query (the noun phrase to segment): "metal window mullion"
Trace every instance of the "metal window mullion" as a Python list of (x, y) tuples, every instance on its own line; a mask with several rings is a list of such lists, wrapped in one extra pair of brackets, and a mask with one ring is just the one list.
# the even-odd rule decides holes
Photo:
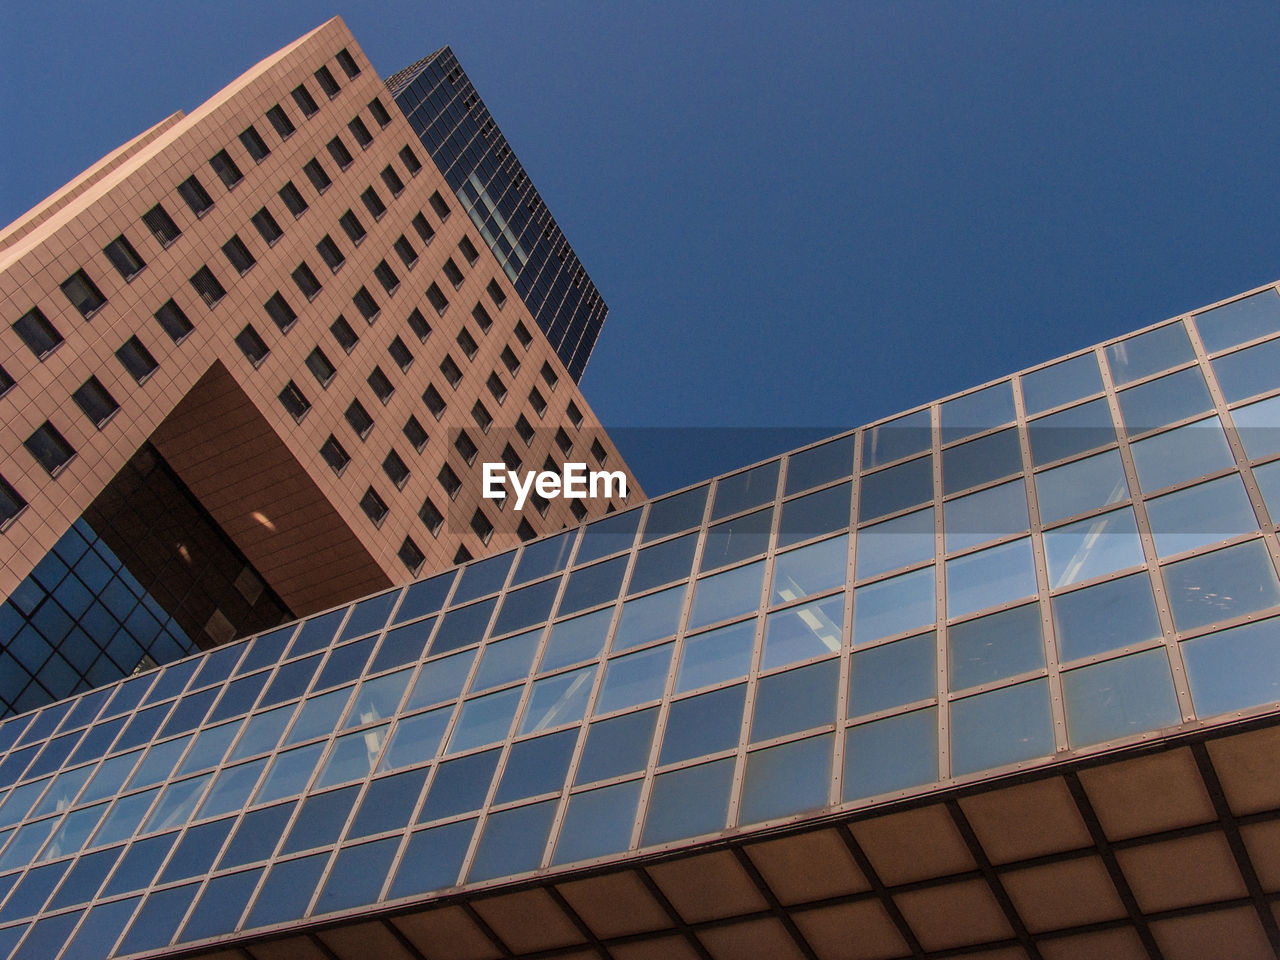
[(935, 401), (931, 406), (931, 432), (930, 455), (932, 461), (933, 497), (931, 503), (934, 519), (934, 535), (935, 641), (937, 708), (936, 716), (938, 757), (937, 777), (940, 782), (951, 778), (951, 767), (949, 731), (949, 689), (950, 691), (945, 568), (945, 520), (943, 504), (944, 489), (942, 472), (941, 401)]
[(854, 435), (853, 468), (850, 496), (849, 518), (843, 605), (843, 616), (834, 739), (834, 746), (829, 797), (829, 805), (835, 806), (843, 801), (843, 779), (846, 737), (845, 732), (849, 717), (849, 695), (852, 666), (853, 585), (856, 574), (857, 547), (856, 524), (860, 490), (859, 478), (862, 461), (865, 431), (857, 431)]

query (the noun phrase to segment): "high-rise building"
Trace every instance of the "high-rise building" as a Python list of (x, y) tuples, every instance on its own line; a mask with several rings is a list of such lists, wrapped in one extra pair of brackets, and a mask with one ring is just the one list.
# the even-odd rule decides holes
[(1269, 286), (556, 534), (7, 720), (0, 730), (0, 954), (13, 960), (177, 956), (248, 960), (397, 958), (950, 958), (1271, 958), (1280, 950), (1280, 540), (1280, 290)]
[(116, 150), (0, 233), (0, 579), (0, 714), (25, 710), (192, 652), (561, 528), (624, 505), (623, 499), (534, 499), (522, 512), (482, 496), (481, 463), (517, 469), (557, 469), (567, 461), (627, 471), (576, 385), (586, 351), (543, 334), (546, 297), (532, 303), (491, 249), (488, 220), (466, 216), (475, 203), (454, 191), (341, 21), (334, 19), (248, 71), (190, 114), (176, 113)]

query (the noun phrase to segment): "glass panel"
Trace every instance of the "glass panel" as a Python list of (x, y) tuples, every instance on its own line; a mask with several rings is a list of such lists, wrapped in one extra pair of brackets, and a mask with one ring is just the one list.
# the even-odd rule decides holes
[(745, 676), (749, 670), (754, 644), (756, 620), (749, 620), (685, 638), (683, 650), (675, 687), (677, 693)]
[(590, 693), (596, 670), (596, 666), (592, 665), (577, 670), (541, 679), (535, 682), (519, 728), (519, 734), (533, 733), (559, 725), (576, 722), (582, 719)]
[(1182, 322), (1176, 322), (1106, 347), (1106, 354), (1114, 382), (1119, 386), (1145, 377), (1194, 359), (1194, 353)]
[(158, 948), (167, 945), (201, 885), (197, 883), (155, 892), (148, 897), (121, 943), (119, 950), (120, 955)]
[(1014, 405), (1010, 381), (1004, 381), (978, 391), (955, 398), (942, 404), (941, 417), (942, 443), (946, 443), (1014, 420)]
[(472, 692), (478, 692), (523, 678), (528, 675), (543, 632), (538, 629), (484, 646), (480, 665), (471, 686)]
[(313, 677), (322, 659), (319, 654), (300, 660), (285, 663), (277, 670), (260, 700), (259, 706), (268, 706), (284, 702), (303, 695), (311, 683)]
[(428, 791), (428, 795), (418, 818), (420, 823), (478, 809), (483, 805), (499, 759), (501, 750), (495, 749), (483, 753), (475, 754), (442, 763)]
[(1036, 474), (1035, 479), (1042, 523), (1047, 524), (1127, 499), (1129, 492), (1119, 451), (1112, 450)]
[(479, 642), (484, 636), (493, 610), (497, 602), (497, 597), (464, 607), (452, 609), (444, 615), (430, 648), (430, 654), (435, 655), (451, 651)]
[(604, 681), (594, 708), (595, 714), (603, 714), (654, 699), (660, 699), (664, 691), (674, 644), (666, 644), (606, 661)]
[(773, 513), (772, 508), (750, 514), (710, 527), (707, 534), (700, 568), (702, 572), (720, 568), (765, 552), (768, 545)]
[(1249, 459), (1253, 460), (1280, 452), (1280, 397), (1275, 397), (1235, 409), (1232, 414), (1240, 438)]
[(950, 673), (949, 682), (953, 691), (1043, 668), (1045, 661), (1039, 606), (1033, 603), (949, 627), (948, 632)]
[(260, 667), (275, 663), (282, 659), (285, 646), (296, 628), (296, 624), (291, 624), (271, 632), (259, 635), (252, 643), (237, 669), (237, 675), (248, 673)]
[(557, 615), (566, 615), (618, 598), (627, 563), (629, 557), (623, 556), (593, 566), (577, 568), (571, 573)]
[(203, 730), (197, 737), (194, 744), (177, 770), (179, 775), (215, 766), (220, 762), (231, 741), (240, 729), (240, 724), (232, 723)]
[(286, 739), (285, 744), (289, 745), (331, 733), (335, 728), (355, 687), (351, 686), (310, 698), (304, 702), (301, 710)]
[(697, 543), (697, 534), (690, 534), (638, 551), (627, 593), (634, 594), (670, 582), (686, 578), (690, 575)]
[(867, 644), (879, 638), (905, 632), (932, 624), (936, 615), (935, 572), (933, 566), (855, 589), (854, 600), (853, 642), (855, 646)]
[(843, 535), (779, 555), (775, 558), (772, 602), (786, 602), (844, 585), (846, 579), (846, 568), (848, 549), (848, 535)]
[(134, 912), (139, 898), (132, 898), (100, 905), (92, 908), (62, 955), (63, 960), (97, 960), (103, 944), (114, 943)]
[(341, 849), (336, 856), (329, 876), (312, 910), (313, 915), (374, 903), (388, 874), (400, 841), (400, 837), (394, 837)]
[(929, 449), (931, 442), (931, 411), (926, 408), (895, 419), (867, 430), (864, 435), (864, 467), (871, 468)]
[(475, 651), (428, 661), (423, 665), (405, 707), (407, 711), (453, 699), (459, 696), (475, 658)]
[(331, 650), (314, 688), (320, 690), (353, 680), (362, 675), (377, 637), (367, 638), (335, 648)]
[(1095, 355), (1091, 352), (1022, 376), (1021, 382), (1026, 412), (1030, 415), (1102, 392), (1103, 387)]
[(1202, 718), (1280, 701), (1280, 618), (1240, 626), (1183, 642), (1181, 646), (1196, 712)]
[(1181, 717), (1174, 690), (1167, 656), (1163, 647), (1062, 673), (1062, 680), (1068, 730), (1071, 744), (1078, 747), (1102, 742), (1179, 724)]
[[(659, 762), (665, 765), (737, 747), (740, 738), (746, 686), (740, 684), (675, 702), (671, 705)], [(793, 729), (806, 729), (830, 721), (834, 708), (824, 711), (821, 706), (824, 694), (821, 688), (831, 670), (828, 664), (820, 664), (818, 670), (808, 668), (781, 675), (789, 679), (769, 684), (770, 698), (761, 715), (758, 707), (756, 725), (765, 731), (753, 739), (766, 739), (779, 734), (771, 731), (790, 732), (783, 729), (791, 722), (779, 700), (792, 690), (818, 689), (818, 706), (809, 705), (794, 722), (800, 725)]]
[(642, 770), (647, 764), (658, 712), (657, 707), (624, 714), (591, 725), (576, 776), (576, 782), (580, 784), (606, 779)]
[(551, 735), (518, 742), (512, 746), (493, 803), (500, 804), (548, 793), (560, 791), (564, 784), (578, 735), (577, 729), (570, 729)]
[(1199, 367), (1192, 367), (1119, 393), (1118, 398), (1127, 431), (1131, 435), (1147, 432), (1212, 409), (1213, 403)]
[(704, 485), (678, 494), (655, 501), (651, 504), (642, 542), (646, 542), (696, 526), (700, 523), (704, 511), (708, 487)]
[(937, 740), (937, 708), (932, 707), (852, 727), (847, 731), (844, 764), (843, 797), (846, 801), (864, 798), (936, 781), (938, 777)]
[(271, 868), (245, 925), (249, 928), (298, 919), (303, 916), (329, 857), (327, 852), (297, 859), (276, 863)]
[(655, 777), (642, 836), (642, 845), (656, 844), (720, 831), (724, 828), (735, 761), (732, 757), (697, 766), (673, 771)]
[(951, 706), (951, 753), (953, 773), (957, 776), (1053, 754), (1054, 744), (1047, 681), (1040, 679), (995, 690), (954, 702)]
[(584, 530), (575, 560), (576, 565), (581, 565), (608, 555), (631, 548), (641, 517), (641, 510), (635, 509), (622, 513), (618, 513), (588, 525)]
[(384, 725), (338, 737), (314, 787), (321, 788), (352, 780), (361, 779), (368, 776), (378, 758), (387, 736), (389, 725)]
[(1051, 590), (1133, 566), (1138, 566), (1145, 562), (1132, 509), (1127, 507), (1045, 532), (1044, 539)]
[(685, 584), (623, 603), (621, 615), (615, 633), (612, 649), (615, 652), (668, 636), (673, 635), (676, 631), (686, 589)]
[(255, 798), (255, 802), (260, 803), (300, 793), (309, 781), (326, 743), (316, 743), (277, 754), (273, 761), (269, 772)]
[(700, 579), (696, 582), (694, 598), (688, 625), (691, 629), (757, 610), (760, 604), (764, 567), (764, 562), (755, 562), (742, 567)]
[(502, 599), (502, 604), (492, 632), (497, 636), (542, 623), (549, 617), (559, 588), (559, 578), (553, 578), (507, 593)]
[(1209, 545), (1236, 535), (1258, 530), (1258, 522), (1239, 475), (1234, 474), (1150, 500), (1146, 505), (1158, 555), (1163, 557)]
[(1139, 573), (1054, 597), (1052, 603), (1060, 660), (1068, 661), (1101, 654), (1127, 645), (1160, 638), (1162, 634), (1151, 586), (1146, 573)]
[(573, 544), (573, 532), (567, 532), (556, 536), (526, 544), (512, 581), (513, 585), (519, 585), (563, 570), (567, 564)]
[(1170, 564), (1163, 569), (1176, 629), (1186, 631), (1264, 609), (1280, 603), (1280, 586), (1265, 547), (1261, 541), (1253, 541), (1215, 552)]
[(220, 860), (219, 867), (225, 868), (267, 859), (276, 847), (293, 812), (296, 803), (287, 803), (247, 812), (242, 819)]
[(1136, 442), (1131, 447), (1140, 484), (1148, 492), (1235, 465), (1218, 417), (1211, 417)]
[(932, 461), (930, 457), (923, 457), (862, 477), (858, 515), (860, 522), (872, 520), (933, 499)]
[(1037, 466), (1079, 454), (1091, 449), (1115, 442), (1116, 436), (1109, 408), (1105, 399), (1098, 399), (1033, 421), (1027, 426), (1033, 461)]
[(839, 660), (830, 660), (761, 678), (758, 684), (750, 737), (752, 743), (832, 723), (835, 718), (839, 668)]
[(574, 795), (570, 799), (552, 862), (565, 863), (588, 859), (624, 851), (629, 847), (642, 781), (633, 781)]
[(851, 481), (783, 503), (778, 535), (778, 546), (782, 547), (826, 533), (845, 528), (850, 524), (850, 499), (852, 486)]
[(933, 507), (862, 528), (857, 533), (856, 577), (864, 579), (919, 562), (933, 559), (935, 540)]
[(256, 783), (267, 763), (267, 758), (261, 758), (241, 765), (225, 768), (219, 772), (200, 809), (200, 816), (205, 817), (235, 811), (246, 805)]
[(339, 640), (343, 640), (381, 630), (385, 623), (392, 607), (399, 596), (400, 591), (396, 590), (365, 599), (356, 604), (349, 619), (343, 627)]
[(772, 613), (766, 618), (765, 641), (761, 667), (767, 669), (838, 651), (841, 646), (845, 597), (843, 593), (827, 599)]
[(421, 658), (426, 649), (435, 621), (434, 616), (400, 628), (389, 631), (381, 644), (370, 668), (370, 672), (379, 672), (385, 669), (414, 662)]
[(120, 865), (103, 890), (103, 896), (110, 896), (129, 891), (146, 888), (151, 884), (175, 841), (177, 833), (143, 839), (132, 844), (121, 859)]
[(1272, 288), (1197, 315), (1194, 319), (1207, 351), (1213, 352), (1280, 331), (1280, 296)]
[(1216, 359), (1211, 362), (1226, 401), (1232, 403), (1280, 387), (1280, 338), (1259, 344)]
[(340, 621), (345, 617), (348, 608), (344, 607), (309, 619), (303, 622), (300, 630), (289, 649), (288, 656), (293, 657), (325, 648), (333, 641)]
[(407, 589), (403, 600), (397, 610), (394, 622), (402, 622), (428, 614), (437, 612), (442, 606), (455, 577), (455, 573), (451, 571), (439, 576), (412, 584)]
[(358, 794), (359, 786), (351, 787), (310, 796), (303, 801), (300, 811), (281, 847), (282, 855), (312, 848), (331, 845), (339, 839)]
[(464, 702), (457, 722), (449, 741), (448, 752), (456, 753), (505, 739), (509, 732), (522, 691), (518, 687), (472, 699)]
[(450, 604), (455, 606), (500, 590), (505, 582), (515, 553), (507, 553), (475, 562), (463, 568), (460, 581)]
[(1268, 509), (1272, 522), (1280, 522), (1280, 459), (1254, 469), (1254, 475)]
[(398, 723), (378, 769), (383, 772), (426, 761), (433, 758), (438, 749), (452, 712), (452, 707), (446, 707), (425, 713), (403, 718)]
[[(126, 839), (135, 833), (143, 817), (158, 793), (158, 788), (129, 796), (116, 801), (107, 817), (103, 821), (93, 839), (93, 845), (100, 846)], [(12, 841), (5, 853), (6, 858), (16, 847), (20, 837)], [(45, 827), (52, 826), (51, 822), (45, 821)]]
[(604, 645), (614, 609), (607, 608), (587, 615), (559, 622), (553, 625), (538, 672), (544, 672), (598, 656)]
[(48, 905), (48, 909), (53, 910), (74, 904), (87, 902), (92, 898), (116, 863), (123, 848), (115, 848), (81, 856), (69, 872), (66, 880), (60, 887)]
[(215, 706), (208, 720), (214, 722), (243, 714), (253, 706), (269, 675), (266, 671), (237, 679), (225, 688), (221, 698)]
[(157, 783), (169, 777), (175, 768), (178, 761), (191, 739), (190, 735), (152, 746), (130, 781), (129, 790)]
[(371, 723), (394, 716), (403, 693), (412, 674), (412, 670), (406, 669), (361, 683), (350, 711), (344, 724), (346, 728)]
[(1016, 429), (1009, 429), (943, 451), (943, 491), (948, 495), (1006, 476), (1021, 472), (1022, 468), (1021, 452)]
[(1030, 528), (1025, 485), (1022, 480), (1015, 480), (949, 501), (944, 505), (946, 548), (947, 552), (955, 552)]
[(717, 484), (711, 520), (716, 520), (775, 499), (780, 461), (775, 460), (722, 479)]
[(521, 873), (536, 869), (540, 863), (558, 801), (550, 800), (492, 814), (486, 823), (467, 877), (468, 882), (473, 882)]
[(852, 473), (855, 435), (846, 436), (789, 456), (784, 494), (788, 495), (848, 476)]
[(867, 714), (935, 697), (937, 692), (936, 653), (936, 635), (932, 632), (868, 649), (853, 655), (851, 666), (849, 712), (851, 716)]
[(160, 798), (142, 827), (144, 831), (152, 831), (181, 826), (190, 816), (200, 799), (206, 786), (212, 778), (212, 773), (180, 781), (173, 782), (164, 788)]
[(456, 882), (476, 824), (476, 820), (467, 820), (413, 833), (397, 875), (388, 895), (393, 898), (422, 893), (453, 886)]
[(949, 618), (960, 616), (1038, 593), (1030, 540), (1023, 539), (946, 561), (947, 593), (947, 610)]

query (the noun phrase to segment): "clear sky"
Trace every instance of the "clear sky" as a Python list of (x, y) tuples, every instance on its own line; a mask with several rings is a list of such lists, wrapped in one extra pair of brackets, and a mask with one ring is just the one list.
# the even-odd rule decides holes
[[(195, 106), (251, 64), (340, 12), (383, 77), (445, 43), (451, 44), (612, 309), (581, 386), (652, 494), (987, 380), (1280, 277), (1280, 5), (1272, 3), (828, 3), (416, 2), (364, 0), (345, 2), (10, 2), (0, 3), (6, 57), (0, 59), (0, 221), (8, 222), (113, 148), (174, 110)], [(673, 427), (747, 427), (733, 432), (634, 430)]]

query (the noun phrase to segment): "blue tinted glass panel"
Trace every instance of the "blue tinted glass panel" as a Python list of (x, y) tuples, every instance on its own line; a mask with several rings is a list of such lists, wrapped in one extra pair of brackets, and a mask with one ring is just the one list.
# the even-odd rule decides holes
[(246, 812), (220, 860), (219, 867), (224, 868), (241, 865), (269, 858), (281, 838), (295, 807), (293, 802)]
[(358, 785), (318, 794), (305, 798), (299, 813), (281, 847), (281, 854), (288, 854), (311, 848), (331, 845), (338, 840), (358, 794)]
[(484, 636), (493, 610), (497, 602), (497, 597), (464, 607), (452, 609), (443, 616), (430, 649), (432, 655), (444, 653), (479, 642)]
[(1153, 650), (1065, 672), (1062, 676), (1069, 739), (1073, 746), (1089, 745), (1178, 724), (1182, 718), (1175, 695), (1167, 656), (1163, 648)]
[(567, 863), (624, 851), (629, 847), (642, 781), (636, 780), (574, 795), (570, 799), (553, 858), (554, 863)]
[(158, 891), (149, 896), (138, 913), (117, 952), (123, 954), (153, 949), (167, 945), (190, 905), (200, 885), (195, 883), (184, 886)]
[(854, 605), (853, 642), (855, 646), (868, 643), (880, 638), (928, 626), (935, 621), (935, 575), (933, 566), (855, 589)]
[(646, 766), (657, 716), (657, 707), (624, 714), (591, 725), (577, 772), (577, 782), (581, 784), (606, 779), (641, 770)]
[(595, 665), (535, 681), (518, 732), (524, 734), (536, 732), (560, 725), (580, 721), (584, 713), (596, 670)]
[(949, 560), (946, 564), (948, 617), (956, 617), (1036, 594), (1037, 588), (1030, 539), (1023, 539)]
[(400, 595), (400, 591), (396, 590), (365, 599), (356, 604), (338, 639), (343, 640), (378, 631), (386, 624), (387, 618)]
[(1136, 442), (1131, 447), (1140, 484), (1145, 491), (1149, 492), (1235, 465), (1218, 418), (1211, 417)]
[(460, 581), (450, 604), (454, 606), (499, 591), (505, 582), (515, 553), (508, 553), (475, 562), (463, 568)]
[(284, 743), (288, 745), (328, 734), (336, 728), (355, 686), (350, 686), (306, 699), (297, 717)]
[(412, 674), (412, 670), (402, 670), (395, 673), (385, 675), (361, 683), (358, 689), (352, 707), (343, 726), (348, 727), (366, 724), (393, 717), (404, 691)]
[(395, 622), (402, 622), (436, 612), (441, 608), (455, 577), (455, 573), (451, 571), (439, 576), (412, 584), (406, 589), (404, 598), (396, 613)]
[(559, 588), (559, 579), (550, 579), (507, 593), (502, 599), (502, 605), (495, 622), (493, 633), (499, 635), (522, 629), (544, 622), (549, 616)]
[(805, 811), (818, 809), (827, 805), (833, 755), (833, 734), (827, 734), (752, 752), (747, 758), (739, 820), (743, 824), (763, 821)]
[(882, 794), (936, 781), (938, 777), (937, 737), (937, 708), (930, 708), (890, 717), (850, 728), (847, 732), (844, 763), (843, 798), (847, 801)]
[(483, 650), (481, 662), (471, 686), (472, 691), (477, 692), (527, 677), (542, 634), (542, 630), (535, 630), (486, 645)]
[(761, 678), (757, 690), (750, 736), (753, 743), (831, 723), (835, 720), (839, 667), (839, 660), (830, 660)]
[(1028, 415), (1033, 415), (1058, 406), (1102, 392), (1102, 381), (1094, 353), (1088, 353), (1022, 376), (1021, 383), (1025, 407)]
[(399, 836), (341, 849), (338, 853), (328, 879), (312, 910), (313, 915), (374, 903), (390, 870), (390, 866), (400, 842)]
[(850, 435), (790, 456), (788, 460), (785, 489), (784, 494), (788, 495), (848, 476), (852, 473), (855, 435)]
[(865, 579), (903, 567), (933, 559), (935, 551), (934, 512), (932, 507), (863, 528), (857, 532), (856, 575), (858, 579)]
[(1206, 349), (1211, 353), (1280, 331), (1280, 295), (1272, 288), (1197, 315), (1194, 320)]
[(1105, 399), (1099, 399), (1034, 420), (1028, 426), (1029, 438), (1033, 461), (1037, 466), (1076, 455), (1115, 442), (1116, 436), (1109, 408)]
[(448, 752), (455, 753), (502, 740), (508, 735), (522, 691), (519, 687), (480, 697), (464, 702), (456, 725), (450, 738)]
[(453, 699), (460, 695), (475, 658), (473, 651), (428, 661), (422, 666), (405, 708), (414, 709)]
[(1053, 754), (1054, 744), (1047, 680), (1036, 680), (999, 689), (954, 702), (951, 706), (951, 724), (952, 770), (956, 776)]
[(860, 522), (866, 522), (932, 500), (933, 488), (932, 458), (922, 457), (864, 476), (861, 481), (858, 515)]
[(720, 480), (717, 485), (712, 515), (714, 520), (757, 506), (774, 499), (777, 488), (777, 480), (780, 461), (775, 460)]
[(322, 752), (326, 745), (322, 742), (279, 753), (273, 760), (270, 769), (256, 795), (255, 802), (260, 803), (300, 793), (310, 779)]
[(1275, 397), (1237, 408), (1232, 413), (1238, 433), (1249, 459), (1254, 460), (1280, 452), (1280, 397)]
[(677, 693), (745, 676), (749, 669), (753, 650), (756, 620), (749, 620), (685, 638), (675, 688)]
[(683, 585), (624, 602), (615, 635), (612, 648), (615, 652), (675, 634), (687, 587)]
[(1194, 359), (1194, 353), (1182, 322), (1176, 322), (1106, 347), (1105, 351), (1115, 384), (1122, 385), (1143, 378)]
[(585, 529), (574, 563), (580, 565), (629, 548), (634, 541), (642, 512), (638, 509), (616, 514), (588, 525)]
[(1147, 432), (1213, 409), (1213, 403), (1199, 367), (1192, 367), (1120, 392), (1118, 398), (1127, 431), (1131, 435)]
[(1268, 392), (1280, 387), (1280, 339), (1275, 339), (1214, 359), (1212, 365), (1227, 403), (1239, 401), (1260, 393)]
[(698, 525), (702, 518), (705, 508), (708, 486), (702, 486), (656, 501), (651, 504), (643, 535), (642, 542), (647, 542), (671, 534), (677, 533)]
[(561, 790), (564, 783), (578, 734), (575, 728), (546, 736), (518, 742), (512, 746), (493, 803), (500, 804)]
[(271, 868), (246, 922), (246, 929), (297, 919), (303, 916), (318, 883), (322, 872), (329, 859), (328, 852), (276, 863)]
[(1176, 629), (1185, 631), (1224, 621), (1230, 618), (1265, 609), (1280, 604), (1280, 586), (1265, 547), (1261, 541), (1253, 541), (1178, 562), (1162, 568)]
[(821, 601), (813, 602), (770, 614), (766, 619), (764, 650), (761, 663), (762, 669), (769, 669), (838, 651), (842, 642), (845, 597), (843, 593)]
[(455, 885), (476, 824), (476, 820), (466, 820), (416, 832), (412, 835), (389, 894), (391, 898), (423, 893)]
[(429, 618), (389, 631), (382, 642), (370, 668), (371, 673), (417, 661), (425, 650), (435, 619)]
[(1119, 451), (1112, 450), (1038, 473), (1035, 477), (1041, 521), (1048, 524), (1127, 499), (1129, 492)]
[(557, 801), (551, 800), (492, 814), (485, 825), (467, 879), (472, 882), (534, 870), (540, 864)]
[(931, 413), (929, 409), (923, 409), (868, 429), (864, 435), (864, 467), (870, 468), (894, 461), (927, 450), (931, 443)]
[(1236, 627), (1183, 642), (1181, 646), (1197, 714), (1201, 717), (1209, 717), (1280, 700), (1280, 619), (1271, 619)]
[(666, 684), (674, 644), (663, 645), (606, 661), (604, 680), (593, 712), (600, 714), (609, 712), (661, 697)]
[(970, 548), (992, 540), (1029, 529), (1029, 516), (1024, 482), (1019, 479), (949, 501), (944, 505), (946, 544), (947, 552), (954, 552)]
[(1258, 529), (1258, 522), (1239, 475), (1232, 474), (1222, 478), (1149, 500), (1147, 504), (1148, 516), (1154, 536), (1156, 551), (1162, 558), (1208, 545)]
[(935, 635), (931, 632), (861, 651), (853, 655), (850, 679), (850, 716), (868, 714), (934, 697), (937, 691)]
[(1009, 429), (947, 449), (943, 453), (943, 491), (949, 495), (994, 480), (1021, 472), (1022, 468), (1021, 452), (1016, 429)]
[(696, 582), (693, 604), (688, 625), (692, 629), (759, 609), (764, 568), (763, 562), (756, 562), (702, 579)]
[(1053, 597), (1052, 604), (1060, 660), (1067, 661), (1098, 655), (1131, 644), (1159, 638), (1162, 634), (1150, 581), (1144, 572)]
[(258, 869), (213, 878), (206, 887), (178, 939), (183, 942), (207, 938), (232, 932), (238, 924), (240, 916), (256, 888), (257, 882), (263, 871)]
[(346, 616), (347, 608), (341, 608), (307, 620), (303, 622), (301, 629), (290, 647), (288, 655), (292, 657), (322, 649), (333, 641), (340, 621)]
[(782, 506), (777, 542), (779, 547), (785, 546), (848, 527), (850, 523), (850, 509), (851, 483), (843, 483), (833, 487), (787, 501)]
[(655, 777), (642, 836), (642, 844), (649, 845), (720, 831), (724, 827), (735, 761), (732, 757), (697, 766), (673, 771)]
[(483, 804), (500, 755), (500, 750), (496, 749), (442, 763), (428, 790), (427, 798), (419, 815), (419, 823), (479, 809)]
[(452, 712), (452, 707), (447, 707), (400, 719), (379, 765), (379, 771), (386, 771), (427, 761), (433, 758), (438, 749)]
[(203, 802), (200, 812), (200, 816), (211, 816), (240, 809), (246, 804), (259, 778), (267, 763), (266, 757), (248, 763), (225, 768), (218, 773)]
[(1051, 590), (1144, 563), (1145, 559), (1131, 508), (1127, 507), (1048, 531), (1044, 535)]
[(995, 427), (1014, 419), (1014, 409), (1011, 382), (1005, 381), (981, 390), (952, 399), (941, 405), (941, 417), (942, 442), (945, 443)]
[(203, 875), (209, 871), (228, 836), (235, 821), (231, 817), (192, 827), (184, 834), (173, 855), (160, 878), (161, 883)]
[(948, 680), (953, 691), (1043, 668), (1045, 664), (1039, 605), (1032, 603), (952, 626), (948, 630), (950, 670)]
[(845, 583), (848, 548), (848, 536), (843, 535), (776, 556), (774, 567), (773, 589), (771, 595), (772, 602), (786, 602), (841, 586)]
[(377, 638), (373, 637), (366, 638), (334, 648), (330, 652), (315, 684), (315, 689), (320, 690), (346, 682), (361, 676)]
[(697, 534), (689, 534), (638, 551), (627, 593), (632, 594), (689, 577), (697, 544)]
[(529, 543), (525, 547), (513, 578), (513, 585), (519, 585), (563, 570), (567, 564), (573, 544), (573, 532), (567, 532), (557, 536)]
[(615, 599), (619, 594), (628, 559), (624, 556), (588, 567), (577, 568), (571, 573), (560, 604), (558, 614), (562, 616)]

